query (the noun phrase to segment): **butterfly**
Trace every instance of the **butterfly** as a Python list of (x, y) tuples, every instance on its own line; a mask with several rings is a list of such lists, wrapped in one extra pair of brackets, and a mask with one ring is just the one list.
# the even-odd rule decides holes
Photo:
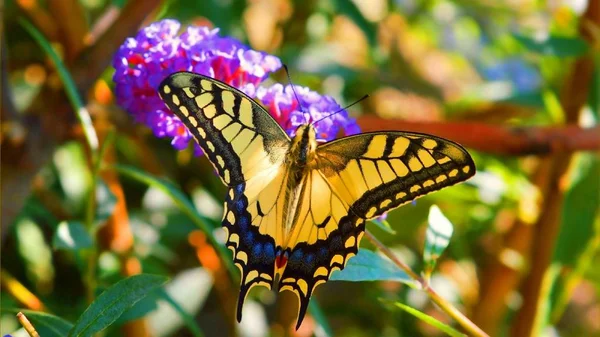
[(317, 286), (327, 281), (334, 270), (343, 269), (349, 259), (356, 254), (365, 229), (365, 222), (426, 194), (468, 179), (475, 173), (475, 166), (468, 152), (458, 144), (432, 135), (398, 131), (365, 133), (345, 137), (319, 144), (316, 139), (315, 128), (310, 124), (299, 125), (292, 139), (262, 106), (239, 90), (210, 77), (188, 72), (170, 74), (157, 88), (161, 98), (172, 112), (185, 124), (228, 189), (224, 204), (222, 224), (227, 236), (226, 246), (233, 252), (234, 264), (242, 271), (236, 319), (241, 322), (243, 303), (250, 289), (259, 285), (271, 289), (276, 281), (280, 291), (291, 290), (299, 297), (299, 306), (296, 330), (300, 326), (307, 310), (310, 298)]

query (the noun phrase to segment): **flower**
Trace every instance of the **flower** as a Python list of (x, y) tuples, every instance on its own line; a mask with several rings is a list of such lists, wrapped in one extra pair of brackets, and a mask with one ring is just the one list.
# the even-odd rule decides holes
[[(348, 114), (332, 97), (319, 94), (304, 87), (294, 86), (300, 102), (297, 101), (291, 86), (276, 84), (268, 88), (260, 87), (261, 83), (273, 72), (283, 66), (278, 58), (263, 52), (252, 50), (234, 38), (218, 36), (218, 30), (205, 27), (190, 26), (180, 34), (181, 23), (167, 19), (152, 24), (140, 30), (136, 36), (127, 39), (119, 49), (113, 60), (116, 101), (132, 115), (136, 122), (143, 123), (150, 127), (156, 137), (167, 137), (172, 139), (171, 145), (178, 150), (186, 149), (193, 137), (184, 125), (164, 104), (158, 94), (157, 88), (161, 81), (172, 73), (179, 71), (189, 71), (202, 74), (217, 79), (241, 90), (251, 97), (260, 100), (269, 112), (286, 131), (292, 137), (298, 126), (304, 123), (315, 122), (318, 140), (327, 141), (334, 139), (341, 133), (349, 135), (361, 132), (354, 119), (349, 118)], [(198, 145), (194, 142), (196, 156), (202, 153)]]
[[(351, 135), (361, 132), (354, 119), (349, 117), (347, 112), (337, 103), (333, 97), (325, 95), (321, 95), (305, 87), (294, 85), (293, 89), (291, 85), (275, 84), (268, 88), (259, 87), (257, 91), (256, 96), (267, 108), (271, 114), (290, 136), (293, 136), (298, 126), (302, 124), (314, 122), (314, 126), (317, 132), (317, 139), (321, 141), (329, 141), (335, 139), (341, 132), (345, 135)], [(295, 94), (294, 96), (294, 89), (297, 95), (297, 100)]]
[[(136, 36), (128, 39), (121, 45), (113, 60), (116, 101), (133, 116), (135, 121), (149, 126), (157, 137), (167, 137), (172, 138), (171, 144), (178, 150), (186, 148), (192, 137), (184, 125), (164, 104), (158, 95), (157, 88), (161, 81), (169, 75), (178, 71), (191, 71), (215, 78), (235, 87), (253, 97), (257, 86), (268, 77), (269, 73), (281, 68), (281, 62), (277, 57), (250, 49), (237, 40), (227, 37), (219, 37), (218, 29), (190, 26), (180, 34), (181, 23), (167, 19), (152, 24), (140, 30)], [(196, 155), (201, 153), (198, 145), (194, 142)]]

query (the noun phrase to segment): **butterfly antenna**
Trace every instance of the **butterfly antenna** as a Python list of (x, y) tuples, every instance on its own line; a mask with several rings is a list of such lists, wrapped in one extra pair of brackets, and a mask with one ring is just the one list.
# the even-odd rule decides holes
[(289, 73), (289, 69), (288, 69), (287, 65), (283, 64), (284, 69), (286, 73), (288, 81), (289, 84), (298, 103), (298, 105), (306, 122), (308, 122), (307, 118), (306, 117), (306, 113), (303, 108), (302, 103), (299, 98), (294, 88), (294, 86), (291, 80), (291, 77)]
[(367, 95), (365, 95), (356, 101), (347, 106), (336, 111), (317, 120), (310, 123), (311, 125), (315, 125), (318, 122), (328, 118), (347, 109), (364, 100), (368, 98), (369, 97), (368, 93)]

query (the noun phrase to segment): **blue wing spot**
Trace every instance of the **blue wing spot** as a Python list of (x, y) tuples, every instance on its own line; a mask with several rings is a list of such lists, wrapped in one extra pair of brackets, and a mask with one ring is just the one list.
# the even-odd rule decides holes
[(253, 245), (254, 243), (254, 234), (250, 231), (249, 231), (245, 234), (244, 239), (247, 245)]
[(257, 242), (253, 248), (253, 255), (258, 256), (262, 255), (263, 253), (263, 245)]
[(249, 224), (248, 217), (246, 216), (243, 216), (239, 217), (237, 222), (236, 223), (240, 228), (242, 231), (246, 231), (247, 230), (248, 222)]
[(313, 255), (315, 254), (309, 253), (311, 254), (307, 254), (305, 259), (308, 264), (312, 264), (313, 261), (315, 256)]
[(318, 254), (320, 258), (323, 258), (327, 256), (328, 250), (326, 248), (322, 247), (319, 250)]
[(304, 254), (303, 253), (300, 249), (296, 249), (292, 254), (290, 258), (290, 260), (301, 260)]
[(275, 258), (275, 250), (273, 244), (269, 243), (267, 245), (266, 243), (264, 249), (264, 253), (268, 259), (273, 259)]

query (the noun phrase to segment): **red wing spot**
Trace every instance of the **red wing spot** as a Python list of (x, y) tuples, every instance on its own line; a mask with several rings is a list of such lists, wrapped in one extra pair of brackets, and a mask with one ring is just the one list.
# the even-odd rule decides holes
[(275, 262), (277, 270), (278, 269), (282, 268), (287, 264), (288, 256), (287, 252), (285, 252), (282, 256), (279, 251), (276, 257)]

